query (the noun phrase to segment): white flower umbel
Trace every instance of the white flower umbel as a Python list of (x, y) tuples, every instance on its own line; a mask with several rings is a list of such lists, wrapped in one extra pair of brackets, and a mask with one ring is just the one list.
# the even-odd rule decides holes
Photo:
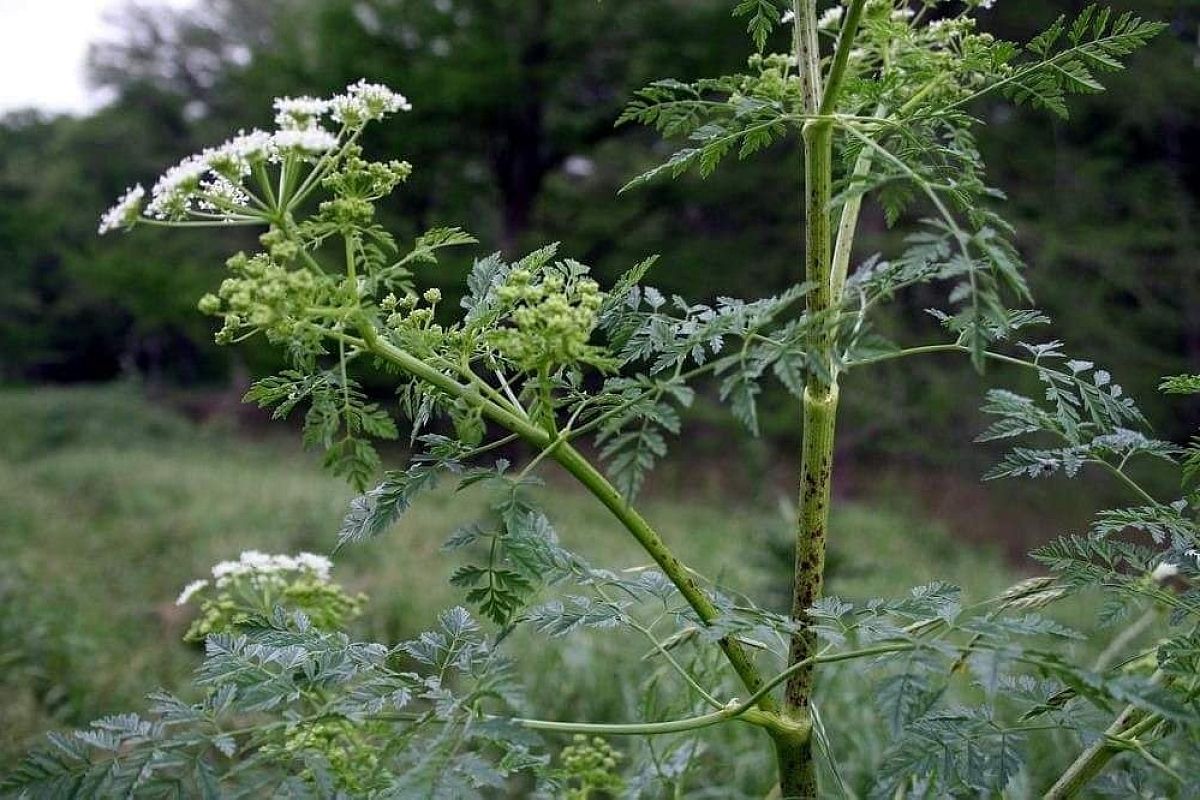
[(249, 195), (239, 186), (219, 175), (214, 178), (205, 180), (201, 187), (204, 196), (198, 202), (198, 208), (215, 214), (236, 213), (247, 211), (250, 202)]
[(1179, 574), (1179, 567), (1175, 564), (1165, 561), (1158, 564), (1151, 573), (1151, 577), (1155, 582), (1162, 583)]
[(191, 582), (185, 586), (179, 595), (176, 601), (177, 606), (186, 605), (195, 594), (209, 585), (209, 581), (204, 579), (200, 579)]
[(243, 551), (237, 561), (223, 561), (213, 567), (212, 574), (218, 587), (224, 587), (237, 578), (246, 577), (252, 580), (268, 579), (286, 573), (309, 573), (322, 582), (329, 581), (332, 567), (332, 563), (328, 558), (307, 552), (300, 553), (296, 556), (268, 554), (255, 550)]
[(275, 98), (273, 105), (276, 112), (275, 123), (282, 130), (306, 129), (318, 124), (320, 117), (328, 112), (330, 107), (330, 100), (303, 96), (294, 98), (288, 97)]
[(330, 572), (332, 568), (332, 561), (326, 557), (306, 552), (302, 552), (295, 557), (295, 561), (299, 567), (310, 570), (321, 580), (328, 580), (330, 576)]
[(411, 110), (411, 105), (404, 96), (381, 84), (373, 84), (361, 79), (360, 81), (347, 87), (344, 94), (333, 97), (329, 102), (331, 113), (334, 120), (352, 128), (359, 127), (369, 121), (378, 120), (391, 113)]
[(818, 28), (823, 29), (831, 29), (837, 27), (841, 21), (845, 10), (842, 6), (838, 5), (826, 10), (818, 20)]
[(122, 227), (131, 227), (139, 217), (145, 192), (144, 188), (139, 183), (127, 190), (125, 194), (107, 211), (102, 215), (99, 225), (98, 232), (102, 235)]
[(289, 152), (307, 154), (324, 154), (338, 145), (338, 137), (326, 130), (315, 126), (303, 129), (287, 129), (278, 131), (274, 135), (274, 144), (280, 152)]
[(178, 164), (172, 167), (158, 179), (151, 191), (152, 197), (144, 212), (146, 216), (161, 219), (180, 219), (187, 213), (194, 195), (200, 188), (202, 179), (209, 170), (208, 162), (203, 156), (192, 155), (186, 158)]
[(238, 135), (219, 146), (206, 149), (200, 156), (212, 171), (230, 181), (239, 182), (250, 173), (253, 166), (272, 158), (276, 152), (273, 136), (265, 131), (255, 129), (248, 132), (239, 130)]
[[(279, 187), (296, 188), (296, 163), (338, 152), (342, 133), (336, 135), (320, 125), (327, 115), (356, 133), (366, 123), (412, 107), (404, 96), (385, 86), (361, 80), (348, 86), (344, 93), (328, 100), (306, 96), (277, 98), (274, 103), (279, 130), (272, 132), (258, 130), (242, 131), (224, 143), (187, 157), (165, 172), (154, 184), (143, 207), (146, 192), (139, 186), (131, 189), (100, 219), (99, 234), (134, 224), (140, 215), (159, 224), (185, 224), (214, 225), (224, 223), (256, 225), (271, 221), (270, 214), (294, 201), (292, 195), (276, 197), (266, 168), (276, 164), (289, 181), (280, 180)], [(295, 194), (303, 198), (331, 167), (333, 162), (320, 161), (318, 169), (300, 180)]]

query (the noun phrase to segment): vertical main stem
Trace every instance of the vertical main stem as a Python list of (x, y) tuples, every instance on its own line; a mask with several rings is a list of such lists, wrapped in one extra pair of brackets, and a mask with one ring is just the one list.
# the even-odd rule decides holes
[[(811, 375), (805, 387), (802, 410), (803, 434), (792, 614), (801, 627), (792, 638), (788, 665), (804, 662), (816, 655), (817, 637), (810, 625), (808, 610), (820, 596), (823, 585), (838, 393), (836, 377), (830, 364), (827, 375)], [(832, 126), (823, 122), (809, 123), (804, 130), (806, 238), (805, 263), (806, 279), (816, 287), (807, 295), (808, 313), (819, 325), (810, 347), (826, 364), (834, 343), (831, 329), (823, 323), (833, 304), (831, 280), (832, 232), (830, 212), (832, 160)], [(777, 744), (781, 791), (783, 798), (816, 798), (818, 789), (812, 736), (786, 754)], [(784, 713), (804, 728), (811, 729), (811, 701), (815, 678), (812, 665), (796, 671), (786, 683)]]
[[(804, 127), (805, 280), (815, 287), (806, 295), (807, 312), (815, 333), (809, 338), (810, 354), (825, 367), (809, 375), (803, 395), (803, 439), (792, 614), (799, 627), (790, 644), (789, 667), (807, 663), (792, 674), (785, 688), (784, 717), (806, 736), (776, 736), (775, 743), (782, 798), (806, 800), (818, 797), (818, 779), (813, 747), (811, 706), (817, 641), (808, 610), (822, 593), (838, 395), (837, 372), (832, 355), (835, 345), (834, 320), (840, 301), (842, 277), (836, 276), (833, 262), (831, 213), (833, 125), (830, 119), (812, 119)], [(834, 114), (866, 0), (850, 0), (823, 87), (815, 31), (815, 0), (795, 0), (796, 54), (805, 111), (825, 117)], [(842, 247), (848, 253), (850, 231)]]
[[(808, 611), (822, 593), (829, 508), (838, 391), (836, 385), (805, 388), (803, 408), (804, 435), (800, 482), (800, 509), (797, 529), (792, 617), (802, 626), (792, 637), (788, 664), (796, 664), (812, 658), (817, 653), (818, 641)], [(783, 798), (815, 798), (817, 794), (816, 760), (812, 750), (814, 739), (810, 736), (799, 749), (786, 772), (781, 768), (781, 789)], [(811, 700), (815, 684), (814, 664), (796, 671), (788, 680), (785, 692), (785, 715), (806, 729), (812, 730)]]

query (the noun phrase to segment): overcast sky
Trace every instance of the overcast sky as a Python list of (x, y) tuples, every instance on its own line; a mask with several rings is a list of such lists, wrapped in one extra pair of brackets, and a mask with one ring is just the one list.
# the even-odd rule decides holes
[[(112, 32), (104, 22), (104, 12), (123, 5), (127, 0), (0, 0), (0, 113), (18, 108), (34, 107), (48, 111), (83, 112), (93, 108), (102, 100), (87, 89), (84, 77), (84, 66), (88, 43)], [(190, 0), (140, 0), (146, 2), (179, 6), (190, 5)]]

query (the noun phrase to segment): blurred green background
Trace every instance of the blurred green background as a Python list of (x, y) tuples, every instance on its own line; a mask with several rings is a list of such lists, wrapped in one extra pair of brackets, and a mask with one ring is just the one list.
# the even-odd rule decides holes
[[(663, 256), (650, 282), (691, 299), (772, 294), (797, 279), (801, 236), (798, 153), (788, 145), (724, 167), (707, 180), (689, 177), (617, 197), (620, 185), (670, 152), (646, 132), (611, 124), (632, 90), (658, 77), (690, 79), (738, 69), (749, 43), (727, 0), (212, 0), (186, 12), (131, 4), (120, 13), (120, 36), (91, 49), (89, 76), (113, 101), (87, 117), (14, 112), (0, 119), (0, 615), (0, 766), (46, 729), (137, 705), (145, 689), (182, 682), (198, 654), (177, 641), (185, 624), (172, 601), (180, 585), (242, 549), (328, 551), (349, 491), (320, 472), (286, 429), (237, 404), (249, 378), (277, 367), (277, 356), (261, 344), (218, 349), (194, 302), (219, 282), (227, 253), (254, 243), (242, 233), (141, 230), (131, 236), (96, 237), (98, 215), (133, 181), (149, 185), (166, 166), (241, 127), (269, 125), (273, 96), (330, 93), (363, 76), (405, 92), (415, 109), (371, 133), (369, 152), (411, 160), (415, 176), (382, 212), (401, 240), (435, 225), (462, 225), (482, 240), (476, 256), (498, 249), (511, 255), (552, 240), (608, 280), (652, 252)], [(1191, 0), (1114, 3), (1172, 24), (1103, 94), (1076, 100), (1068, 122), (998, 103), (976, 107), (993, 184), (1005, 187), (1036, 297), (1072, 354), (1101, 362), (1141, 401), (1161, 436), (1178, 439), (1195, 429), (1200, 406), (1162, 402), (1153, 391), (1160, 375), (1200, 369), (1200, 3)], [(999, 371), (976, 377), (961, 360), (900, 361), (850, 378), (843, 394), (831, 567), (833, 591), (859, 596), (891, 592), (934, 577), (969, 579), (981, 594), (1029, 568), (1023, 552), (1065, 528), (1081, 528), (1097, 505), (1120, 496), (1104, 479), (981, 487), (977, 478), (993, 453), (969, 443), (982, 426), (976, 409), (984, 387), (1028, 379)], [(691, 420), (689, 434), (651, 484), (647, 511), (685, 555), (774, 604), (790, 560), (785, 524), (799, 432), (792, 400), (765, 395), (766, 436), (747, 443), (708, 391)], [(362, 634), (394, 640), (418, 630), (452, 597), (444, 582), (454, 565), (436, 549), (443, 537), (477, 510), (436, 494), (386, 540), (345, 553), (339, 577), (374, 597)], [(599, 560), (630, 567), (637, 559), (597, 508), (562, 484), (549, 494), (563, 535)], [(1000, 1), (983, 22), (998, 37), (1022, 40), (1084, 3)], [(627, 717), (607, 675), (556, 698), (547, 716)], [(917, 291), (897, 299), (883, 327), (898, 340), (919, 343), (938, 334), (924, 310), (939, 298)], [(900, 243), (875, 207), (866, 209), (859, 260)], [(454, 293), (473, 256), (462, 252), (421, 278)], [(567, 654), (546, 648), (529, 667), (534, 676), (573, 667)], [(764, 544), (762, 558), (739, 565), (747, 538)]]

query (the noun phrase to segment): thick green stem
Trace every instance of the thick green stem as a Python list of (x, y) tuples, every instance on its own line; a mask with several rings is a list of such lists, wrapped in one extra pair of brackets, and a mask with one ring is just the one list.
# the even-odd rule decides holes
[[(1157, 715), (1131, 704), (1126, 706), (1110, 726), (1105, 730), (1104, 735), (1082, 752), (1044, 795), (1045, 800), (1067, 800), (1075, 796), (1100, 774), (1110, 761), (1124, 749), (1117, 740), (1124, 738), (1129, 741), (1159, 721)], [(1151, 677), (1152, 683), (1168, 685), (1173, 681), (1161, 670), (1157, 670)]]
[[(805, 280), (814, 286), (806, 297), (808, 315), (819, 323), (809, 347), (826, 365), (825, 374), (813, 373), (806, 383), (803, 402), (803, 435), (792, 615), (801, 626), (790, 642), (789, 665), (796, 668), (787, 681), (783, 716), (807, 735), (792, 737), (776, 735), (775, 742), (782, 798), (815, 798), (818, 793), (817, 772), (813, 749), (811, 705), (817, 640), (807, 611), (820, 596), (823, 582), (838, 393), (837, 374), (831, 357), (835, 342), (833, 327), (826, 323), (839, 300), (835, 292), (831, 211), (833, 123), (825, 119), (813, 119), (804, 125)], [(850, 0), (817, 110), (822, 117), (834, 113), (866, 0)], [(816, 22), (814, 3), (796, 2), (797, 58), (803, 88), (821, 87), (813, 38), (808, 35)], [(841, 248), (848, 256), (851, 233)], [(836, 292), (840, 293), (842, 279), (837, 280)]]
[[(719, 614), (717, 608), (698, 585), (692, 576), (640, 514), (633, 508), (595, 467), (575, 449), (566, 443), (554, 450), (552, 457), (590, 491), (624, 526), (654, 560), (705, 624), (715, 621)], [(719, 642), (728, 660), (748, 690), (755, 693), (762, 688), (763, 682), (760, 674), (742, 645), (732, 638), (724, 637)], [(777, 709), (774, 699), (768, 694), (759, 699), (759, 707), (771, 713)]]
[(802, 88), (803, 110), (809, 114), (815, 114), (819, 106), (822, 93), (819, 65), (819, 51), (816, 20), (816, 0), (795, 0), (794, 5), (793, 45), (797, 58), (797, 66)]
[[(792, 637), (788, 664), (809, 663), (790, 677), (785, 690), (785, 715), (803, 728), (811, 730), (811, 700), (814, 678), (811, 660), (817, 645), (816, 634), (808, 625), (808, 610), (822, 591), (837, 399), (836, 377), (830, 372), (829, 376), (811, 376), (803, 394), (803, 434), (792, 614), (802, 627)], [(832, 127), (824, 122), (810, 123), (804, 128), (806, 234), (805, 277), (816, 286), (807, 296), (808, 313), (819, 318), (831, 309), (831, 222), (830, 215), (832, 140)], [(801, 741), (789, 742), (775, 740), (782, 798), (816, 798), (818, 789), (812, 736)], [(827, 357), (833, 347), (830, 330), (823, 326), (812, 342), (812, 350)]]
[[(813, 656), (818, 646), (817, 633), (811, 628), (808, 611), (820, 596), (823, 586), (838, 389), (835, 385), (810, 385), (805, 391), (803, 407), (803, 445), (800, 482), (800, 509), (797, 530), (792, 615), (802, 625), (791, 641), (789, 664), (808, 664), (790, 676), (785, 689), (785, 715), (807, 728), (811, 728), (811, 701), (815, 680)], [(784, 753), (777, 753), (781, 760), (781, 789), (784, 798), (811, 798), (817, 795), (816, 767), (811, 738), (794, 748), (787, 772), (782, 770)]]
[[(364, 346), (374, 354), (398, 366), (418, 378), (458, 398), (473, 399), (488, 418), (517, 434), (539, 449), (545, 451), (582, 484), (613, 514), (651, 557), (705, 624), (715, 621), (720, 612), (686, 568), (673, 554), (658, 534), (595, 467), (574, 448), (543, 428), (515, 414), (469, 387), (459, 383), (415, 356), (383, 339), (368, 321), (359, 324)], [(734, 639), (725, 636), (719, 643), (729, 662), (750, 693), (758, 692), (764, 686), (761, 675), (743, 646)], [(758, 707), (765, 712), (776, 712), (777, 706), (772, 696), (765, 694), (758, 699)]]
[(1064, 800), (1075, 796), (1103, 770), (1120, 749), (1114, 745), (1110, 738), (1120, 735), (1148, 714), (1132, 705), (1126, 707), (1106, 731), (1104, 735), (1083, 752), (1044, 795), (1045, 800)]

